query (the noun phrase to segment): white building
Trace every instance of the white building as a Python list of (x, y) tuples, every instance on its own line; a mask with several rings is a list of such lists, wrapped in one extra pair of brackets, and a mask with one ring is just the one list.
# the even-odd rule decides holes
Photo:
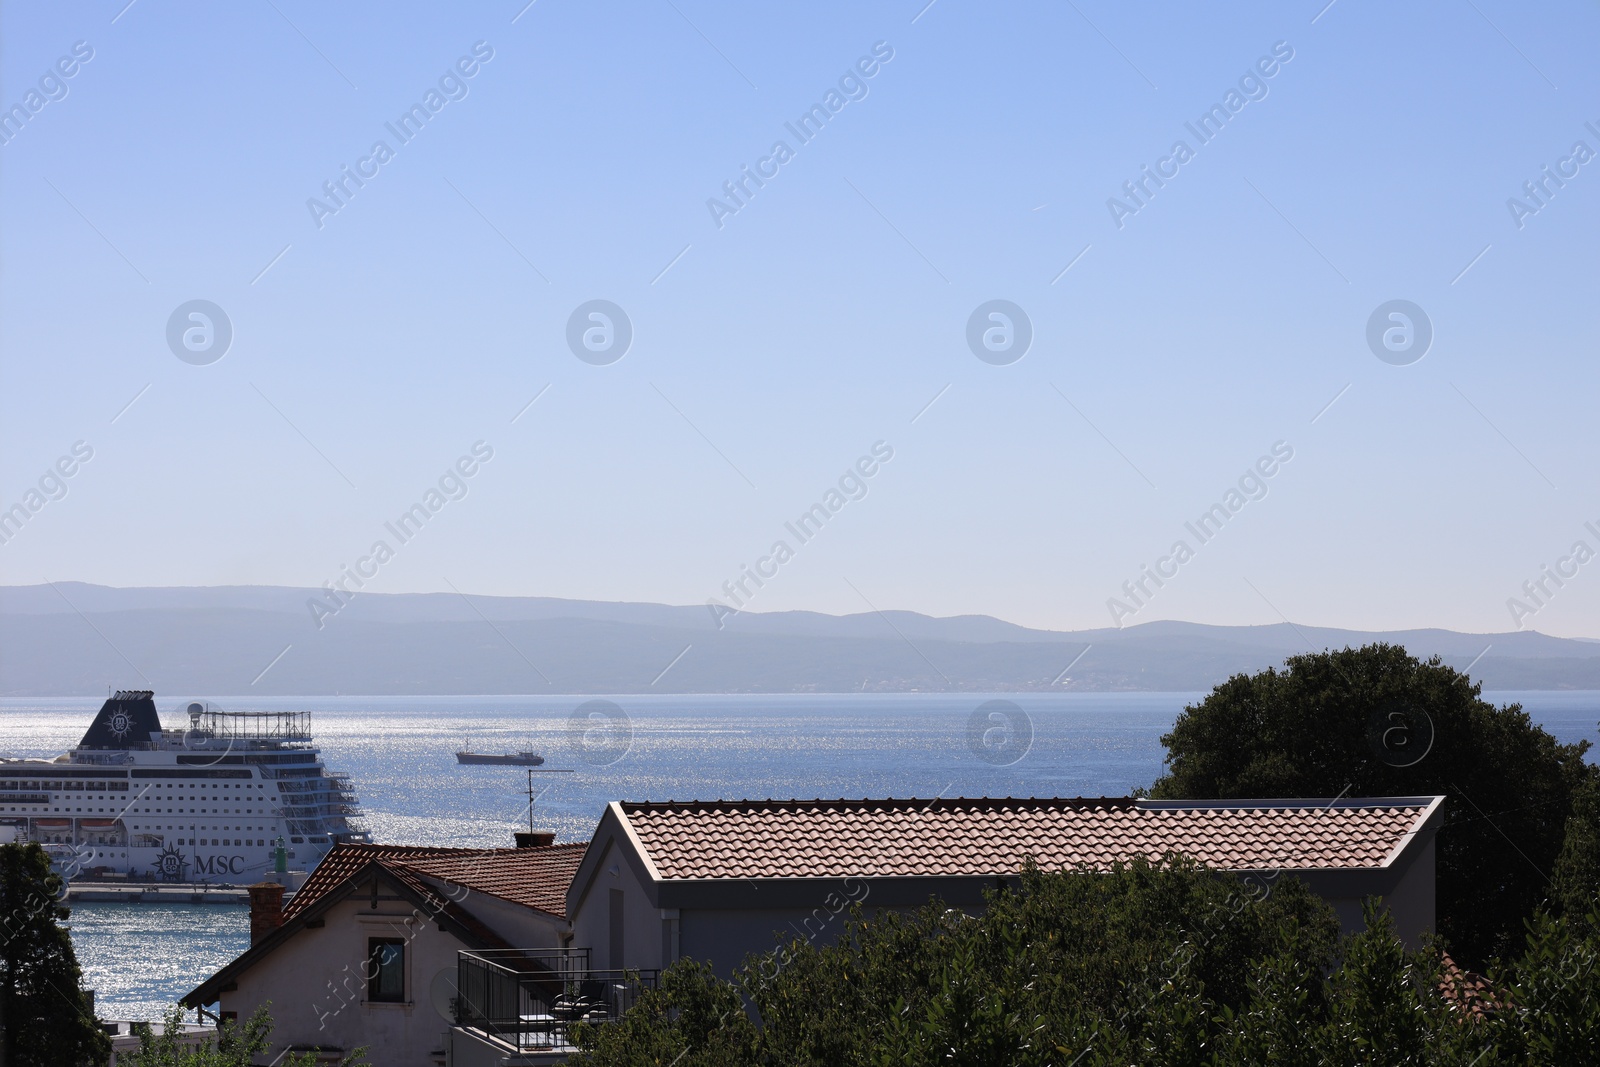
[(260, 1005), (267, 1004), (275, 1022), (268, 1062), (287, 1049), (313, 1051), (334, 1062), (365, 1045), (370, 1062), (390, 1067), (444, 1065), (454, 1013), (460, 951), (560, 950), (566, 937), (565, 892), (586, 846), (550, 844), (493, 850), (403, 847), (357, 844), (336, 846), (280, 912), (281, 888), (269, 885), (252, 886), (252, 946), (182, 999), (189, 1008), (220, 1003), (221, 1017), (245, 1020)]

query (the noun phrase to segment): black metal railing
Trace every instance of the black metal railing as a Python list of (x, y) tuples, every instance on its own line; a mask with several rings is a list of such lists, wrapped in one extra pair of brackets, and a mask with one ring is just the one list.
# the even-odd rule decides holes
[(521, 1051), (569, 1047), (568, 1028), (575, 1022), (602, 1023), (617, 1020), (636, 1002), (643, 991), (655, 987), (659, 973), (654, 970), (591, 970), (588, 949), (558, 950), (484, 950), (459, 952), (455, 1014), (456, 1026), (483, 1033)]

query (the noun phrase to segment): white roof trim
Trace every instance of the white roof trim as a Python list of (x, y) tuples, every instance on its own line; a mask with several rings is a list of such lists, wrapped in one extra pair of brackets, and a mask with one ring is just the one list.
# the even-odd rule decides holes
[(644, 866), (650, 880), (656, 883), (664, 882), (665, 880), (628, 818), (620, 801), (610, 801), (608, 806), (616, 817), (633, 851), (637, 855)]
[(1433, 797), (1424, 810), (1420, 813), (1411, 830), (1402, 835), (1381, 866), (1387, 868), (1393, 866), (1424, 830), (1432, 826), (1441, 810), (1445, 797), (1441, 795)]

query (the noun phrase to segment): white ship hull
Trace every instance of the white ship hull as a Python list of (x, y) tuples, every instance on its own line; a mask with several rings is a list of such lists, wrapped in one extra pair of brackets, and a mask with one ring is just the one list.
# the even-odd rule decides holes
[(78, 748), (54, 760), (0, 759), (0, 838), (40, 842), (68, 879), (103, 877), (141, 881), (246, 884), (275, 871), (279, 843), (283, 844), (289, 869), (309, 871), (336, 842), (368, 840), (358, 821), (360, 810), (347, 778), (327, 771), (311, 741), (306, 713), (230, 714), (199, 703), (188, 704), (189, 729), (162, 730), (149, 693), (134, 690), (108, 700)]

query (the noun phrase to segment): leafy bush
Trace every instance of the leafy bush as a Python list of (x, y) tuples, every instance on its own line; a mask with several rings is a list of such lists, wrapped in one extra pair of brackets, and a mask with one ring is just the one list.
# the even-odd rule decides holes
[[(136, 1051), (118, 1056), (118, 1067), (251, 1067), (257, 1056), (268, 1051), (273, 1024), (267, 1005), (261, 1005), (241, 1027), (230, 1020), (222, 1024), (215, 1039), (208, 1037), (198, 1042), (183, 1041), (182, 1010), (175, 1006), (167, 1010), (159, 1036), (148, 1024), (139, 1024), (135, 1029), (141, 1043)], [(313, 1067), (318, 1062), (314, 1052), (282, 1055), (271, 1062), (282, 1067)], [(347, 1067), (365, 1067), (363, 1050), (358, 1050), (344, 1062)]]
[(992, 893), (983, 914), (972, 916), (933, 903), (913, 913), (852, 914), (840, 943), (826, 947), (795, 939), (748, 961), (726, 982), (703, 963), (682, 960), (618, 1023), (575, 1027), (576, 1063), (590, 1067), (735, 1067), (740, 1064), (797, 1067), (1033, 1067), (1217, 1067), (1238, 1064), (1327, 1067), (1469, 1064), (1526, 1067), (1600, 1063), (1600, 914), (1583, 921), (1542, 915), (1529, 925), (1524, 954), (1489, 976), (1496, 993), (1476, 1005), (1445, 993), (1447, 968), (1437, 947), (1408, 953), (1377, 902), (1367, 902), (1367, 929), (1342, 940), (1330, 908), (1290, 877), (1267, 892), (1232, 877), (1173, 859), (1159, 864), (1135, 863), (1107, 873), (1025, 871), (1018, 888)]

